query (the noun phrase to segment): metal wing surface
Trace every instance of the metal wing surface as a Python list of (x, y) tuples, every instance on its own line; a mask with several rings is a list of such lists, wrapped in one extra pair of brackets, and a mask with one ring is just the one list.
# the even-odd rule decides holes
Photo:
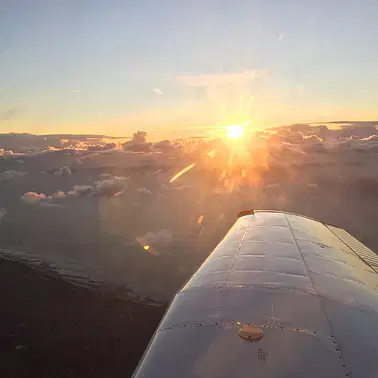
[[(345, 231), (302, 216), (279, 212), (256, 211), (239, 218), (224, 238), (198, 270), (174, 298), (134, 374), (136, 378), (162, 377), (166, 378), (189, 377), (219, 378), (234, 377), (278, 377), (282, 378), (309, 377), (335, 377), (372, 378), (378, 376), (378, 259), (375, 254)], [(239, 329), (247, 324), (254, 325), (264, 333), (259, 341), (247, 341), (238, 336)]]

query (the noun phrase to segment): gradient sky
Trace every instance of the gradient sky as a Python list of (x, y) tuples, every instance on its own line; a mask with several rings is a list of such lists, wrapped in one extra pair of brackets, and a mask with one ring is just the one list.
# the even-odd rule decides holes
[(318, 122), (334, 120), (378, 120), (378, 0), (301, 0), (297, 1), (269, 0), (0, 0), (0, 132), (63, 133), (100, 133), (110, 135), (131, 135), (135, 129), (142, 129), (157, 137), (164, 136), (201, 134), (220, 125), (238, 123), (250, 119), (253, 126), (260, 127), (299, 122)]

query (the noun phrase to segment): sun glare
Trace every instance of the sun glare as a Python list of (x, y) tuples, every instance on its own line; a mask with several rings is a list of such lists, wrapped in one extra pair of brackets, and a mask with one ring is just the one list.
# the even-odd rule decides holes
[(241, 138), (244, 134), (244, 126), (240, 125), (232, 125), (227, 127), (227, 135), (229, 138), (236, 139)]

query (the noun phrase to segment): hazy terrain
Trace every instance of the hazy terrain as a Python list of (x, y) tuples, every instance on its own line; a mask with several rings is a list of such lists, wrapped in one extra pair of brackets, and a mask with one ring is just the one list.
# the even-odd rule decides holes
[[(214, 139), (193, 139), (150, 143), (143, 132), (135, 133), (132, 139), (112, 139), (102, 136), (33, 136), (24, 134), (2, 135), (0, 141), (0, 253), (7, 258), (18, 259), (84, 285), (95, 285), (124, 297), (131, 290), (139, 296), (168, 301), (173, 294), (197, 268), (233, 223), (238, 211), (246, 208), (283, 210), (300, 213), (345, 228), (374, 250), (378, 250), (377, 226), (378, 220), (378, 122), (343, 122), (324, 125), (295, 125), (251, 133), (242, 140)], [(188, 165), (189, 170), (176, 179), (171, 178)]]

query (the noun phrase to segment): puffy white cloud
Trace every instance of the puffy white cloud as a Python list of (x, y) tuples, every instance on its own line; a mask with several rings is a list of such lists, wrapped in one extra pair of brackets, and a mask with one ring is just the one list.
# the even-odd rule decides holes
[(138, 238), (138, 241), (143, 244), (141, 245), (147, 246), (145, 245), (152, 247), (163, 247), (167, 246), (172, 243), (173, 239), (173, 235), (172, 230), (166, 229), (162, 229), (156, 232), (148, 232), (142, 236)]
[(134, 133), (131, 142), (134, 143), (138, 144), (142, 143), (146, 143), (148, 134), (144, 131), (138, 131)]
[(36, 205), (40, 203), (42, 201), (48, 201), (48, 199), (44, 193), (29, 192), (25, 192), (20, 198), (20, 201), (25, 204), (32, 205)]
[(3, 208), (0, 208), (0, 220), (7, 214), (7, 210)]
[(0, 173), (0, 182), (3, 181), (11, 180), (17, 177), (20, 177), (26, 175), (27, 173), (25, 172), (13, 170), (7, 170), (5, 171)]
[(152, 143), (147, 142), (147, 133), (143, 131), (137, 131), (137, 132), (133, 134), (133, 136), (131, 140), (124, 143), (122, 146), (125, 151), (142, 152), (150, 152), (152, 148)]
[(153, 144), (153, 146), (154, 150), (169, 151), (173, 149), (174, 147), (174, 146), (170, 140), (164, 140), (157, 142)]
[(71, 169), (67, 166), (63, 166), (59, 168), (54, 174), (60, 176), (70, 176), (72, 174)]
[(110, 179), (106, 179), (101, 181), (97, 181), (96, 183), (95, 190), (96, 195), (101, 196), (112, 196), (126, 189), (127, 187), (127, 177), (121, 177), (123, 176), (119, 177), (115, 177)]

